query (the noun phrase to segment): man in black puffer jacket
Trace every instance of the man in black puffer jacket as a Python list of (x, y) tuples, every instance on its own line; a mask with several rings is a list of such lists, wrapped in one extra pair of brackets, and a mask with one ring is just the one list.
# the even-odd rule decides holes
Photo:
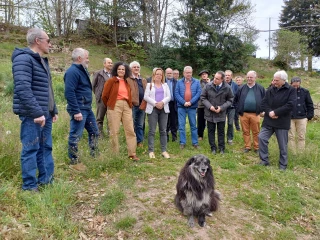
[[(295, 88), (297, 92), (297, 103), (294, 107), (292, 112), (291, 121), (291, 126), (289, 132), (289, 147), (295, 154), (298, 149), (302, 153), (305, 148), (305, 136), (306, 132), (307, 122), (313, 118), (314, 114), (314, 106), (310, 94), (308, 90), (300, 86), (301, 82), (301, 78), (297, 77), (293, 77), (291, 80), (291, 86)], [(297, 144), (296, 146), (295, 136), (297, 132)]]
[[(38, 191), (38, 186), (51, 183), (53, 179), (54, 167), (54, 163), (52, 155), (52, 123), (56, 121), (58, 112), (55, 104), (52, 83), (51, 75), (47, 58), (42, 57), (44, 54), (48, 54), (51, 45), (49, 37), (43, 30), (36, 28), (32, 28), (28, 32), (26, 37), (29, 47), (20, 49), (16, 48), (13, 53), (12, 58), (12, 70), (14, 82), (13, 112), (19, 116), (21, 123), (20, 137), (22, 143), (21, 160), (22, 178), (23, 182), (22, 189), (32, 191)], [(36, 175), (38, 170), (38, 176)]]

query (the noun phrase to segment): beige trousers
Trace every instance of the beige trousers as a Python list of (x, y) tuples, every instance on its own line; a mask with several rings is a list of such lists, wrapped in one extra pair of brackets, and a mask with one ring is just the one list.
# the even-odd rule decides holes
[(136, 139), (136, 135), (134, 131), (132, 113), (132, 108), (129, 107), (127, 101), (123, 100), (117, 100), (115, 105), (114, 110), (108, 109), (107, 114), (108, 123), (110, 132), (111, 143), (113, 152), (118, 153), (119, 151), (119, 141), (120, 125), (121, 121), (124, 129), (127, 146), (128, 156), (132, 156), (136, 155), (136, 150), (137, 144)]
[[(305, 138), (307, 123), (308, 122), (307, 118), (302, 118), (304, 119), (291, 119), (291, 124), (289, 132), (289, 147), (295, 154), (296, 150), (302, 150), (302, 152), (305, 148)], [(297, 145), (296, 142), (296, 133), (297, 135)]]

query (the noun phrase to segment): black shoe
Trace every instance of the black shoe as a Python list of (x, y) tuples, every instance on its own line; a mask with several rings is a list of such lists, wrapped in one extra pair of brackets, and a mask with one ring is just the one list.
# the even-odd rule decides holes
[(247, 153), (252, 150), (250, 149), (245, 148), (243, 151), (243, 153)]
[(256, 153), (259, 153), (259, 149), (255, 149), (254, 152), (254, 153), (258, 154)]
[(212, 150), (212, 154), (215, 155), (216, 155), (216, 150)]
[(178, 140), (176, 138), (172, 138), (172, 142), (176, 142)]
[(269, 162), (261, 161), (259, 164), (259, 165), (264, 166), (269, 166), (270, 165)]
[(225, 153), (223, 149), (220, 149), (220, 154), (224, 154)]
[(199, 145), (193, 145), (194, 149), (200, 149)]

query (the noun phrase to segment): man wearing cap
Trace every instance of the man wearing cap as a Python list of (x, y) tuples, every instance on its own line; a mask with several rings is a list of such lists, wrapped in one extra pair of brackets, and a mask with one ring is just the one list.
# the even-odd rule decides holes
[[(291, 86), (295, 88), (297, 92), (297, 102), (293, 109), (291, 117), (291, 123), (289, 133), (289, 147), (295, 154), (297, 150), (302, 152), (305, 148), (305, 136), (306, 132), (307, 122), (313, 118), (314, 114), (314, 106), (309, 91), (306, 89), (301, 87), (301, 78), (297, 77), (293, 77), (291, 80)], [(297, 143), (296, 145), (295, 136), (297, 134)]]
[[(206, 126), (206, 121), (204, 117), (204, 106), (201, 100), (201, 98), (198, 102), (197, 117), (198, 138), (199, 141), (203, 140), (203, 136), (204, 130)], [(209, 71), (205, 70), (203, 70), (197, 75), (201, 77), (200, 81), (201, 89), (204, 89), (205, 85), (210, 82), (209, 73)]]
[[(235, 108), (233, 104), (230, 104), (232, 105), (228, 107), (226, 115), (227, 117), (227, 126), (228, 124), (227, 131), (227, 141), (229, 145), (233, 145), (234, 131), (233, 125), (235, 116)], [(236, 95), (238, 90), (238, 86), (232, 79), (232, 74), (233, 74), (231, 70), (226, 70), (225, 73), (225, 80), (230, 86), (234, 96)]]

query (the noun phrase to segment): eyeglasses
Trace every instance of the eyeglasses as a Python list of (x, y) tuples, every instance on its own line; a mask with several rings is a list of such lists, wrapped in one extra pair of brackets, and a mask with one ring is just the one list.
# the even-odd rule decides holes
[(47, 40), (45, 41), (49, 44), (50, 43), (50, 39), (48, 38), (49, 39), (43, 38), (39, 38), (37, 39), (42, 39)]

